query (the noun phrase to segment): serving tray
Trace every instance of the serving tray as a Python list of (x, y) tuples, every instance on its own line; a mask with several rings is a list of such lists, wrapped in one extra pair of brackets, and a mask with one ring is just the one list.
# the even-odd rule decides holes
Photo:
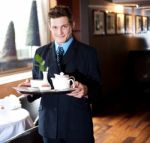
[(19, 92), (23, 94), (31, 94), (42, 93), (40, 94), (45, 93), (59, 93), (66, 92), (70, 92), (74, 90), (74, 88), (60, 89), (62, 90), (57, 89), (53, 89), (46, 87), (41, 88), (33, 87), (14, 87), (12, 88)]

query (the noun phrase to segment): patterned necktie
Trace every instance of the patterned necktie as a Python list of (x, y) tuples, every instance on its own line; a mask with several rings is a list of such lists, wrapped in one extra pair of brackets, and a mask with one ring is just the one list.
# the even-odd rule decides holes
[(57, 54), (57, 60), (58, 66), (60, 70), (61, 72), (62, 70), (62, 61), (64, 52), (63, 47), (58, 47)]

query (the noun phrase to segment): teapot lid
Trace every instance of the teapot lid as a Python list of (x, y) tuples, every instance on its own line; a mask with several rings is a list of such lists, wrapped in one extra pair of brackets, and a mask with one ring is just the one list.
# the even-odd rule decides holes
[(68, 78), (69, 76), (70, 75), (66, 75), (62, 72), (59, 73), (61, 74), (54, 74), (55, 78)]

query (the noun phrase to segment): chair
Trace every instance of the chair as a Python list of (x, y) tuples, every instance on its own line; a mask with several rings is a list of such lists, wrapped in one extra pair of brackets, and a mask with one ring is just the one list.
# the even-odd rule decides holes
[(36, 127), (31, 128), (20, 134), (15, 136), (16, 137), (13, 137), (6, 141), (5, 143), (43, 143), (42, 137), (38, 132), (38, 126), (34, 126)]
[(36, 100), (32, 102), (28, 102), (27, 98), (25, 98), (27, 97), (23, 95), (19, 97), (22, 107), (23, 108), (29, 111), (31, 117), (35, 125), (37, 125), (38, 121), (38, 110), (41, 98), (37, 99)]

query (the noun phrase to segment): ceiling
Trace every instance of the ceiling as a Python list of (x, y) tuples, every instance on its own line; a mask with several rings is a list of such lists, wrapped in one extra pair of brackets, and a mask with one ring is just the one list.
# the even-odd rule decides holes
[(125, 6), (132, 6), (136, 7), (138, 4), (138, 8), (141, 9), (146, 10), (150, 10), (150, 0), (108, 0), (110, 1), (117, 4), (121, 4)]
[(150, 0), (112, 0), (113, 3), (126, 4), (138, 4), (140, 6), (150, 6)]

